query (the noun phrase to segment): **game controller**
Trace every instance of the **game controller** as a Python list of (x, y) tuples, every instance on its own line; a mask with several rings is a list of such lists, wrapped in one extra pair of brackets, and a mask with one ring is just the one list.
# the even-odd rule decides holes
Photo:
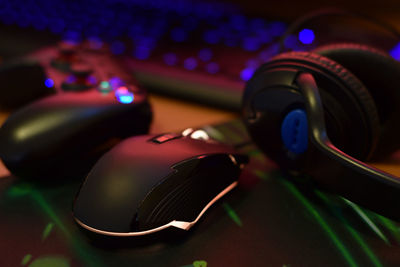
[(14, 112), (6, 121), (0, 129), (0, 156), (6, 166), (14, 175), (26, 178), (45, 179), (57, 179), (86, 174), (101, 155), (122, 139), (134, 135), (147, 133), (152, 119), (151, 108), (145, 91), (139, 87), (131, 75), (120, 66), (116, 58), (111, 57), (106, 48), (88, 42), (77, 44), (64, 42), (57, 46), (45, 48), (28, 56), (27, 60), (39, 62), (46, 74), (45, 86), (52, 90), (52, 94), (31, 103)]
[(54, 94), (54, 90), (45, 85), (46, 78), (46, 74), (44, 69), (39, 62), (25, 59), (18, 59), (14, 61), (1, 64), (0, 69), (0, 82), (1, 86), (0, 95), (0, 109), (3, 111), (10, 111), (24, 106), (34, 101), (52, 94)]

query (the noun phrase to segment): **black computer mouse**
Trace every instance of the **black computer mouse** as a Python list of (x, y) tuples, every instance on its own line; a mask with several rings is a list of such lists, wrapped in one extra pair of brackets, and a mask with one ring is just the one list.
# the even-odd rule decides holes
[(248, 162), (248, 157), (238, 153), (231, 147), (218, 143), (194, 139), (190, 137), (173, 134), (164, 134), (157, 136), (146, 135), (133, 137), (125, 140), (104, 155), (96, 164), (83, 183), (76, 197), (73, 207), (73, 214), (76, 221), (83, 228), (91, 232), (107, 236), (121, 237), (125, 236), (129, 237), (149, 235), (172, 227), (188, 230), (195, 224), (210, 206), (236, 186), (238, 178), (244, 165)]

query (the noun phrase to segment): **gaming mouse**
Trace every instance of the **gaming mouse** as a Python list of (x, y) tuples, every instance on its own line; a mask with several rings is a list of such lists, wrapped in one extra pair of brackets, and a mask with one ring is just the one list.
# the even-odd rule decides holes
[(194, 139), (190, 137), (174, 134), (165, 134), (157, 136), (146, 135), (133, 137), (123, 141), (108, 152), (98, 161), (83, 183), (76, 197), (73, 207), (73, 214), (76, 221), (83, 228), (91, 232), (107, 236), (142, 236), (158, 232), (173, 227), (185, 230), (189, 230), (200, 218), (211, 205), (235, 187), (242, 168), (248, 161), (248, 157), (237, 153), (234, 149), (229, 146), (213, 142)]

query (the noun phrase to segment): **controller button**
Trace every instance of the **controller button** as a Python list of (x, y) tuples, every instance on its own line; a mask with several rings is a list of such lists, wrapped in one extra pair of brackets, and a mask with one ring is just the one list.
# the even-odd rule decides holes
[(121, 78), (117, 77), (113, 77), (109, 79), (109, 82), (111, 86), (114, 90), (125, 85), (125, 83)]
[(112, 91), (113, 89), (109, 81), (101, 81), (97, 89), (102, 93), (108, 93)]
[(62, 55), (67, 55), (74, 54), (77, 50), (77, 45), (76, 43), (64, 41), (64, 42), (59, 43), (58, 48), (61, 56)]
[(54, 86), (54, 82), (51, 78), (47, 78), (44, 83), (46, 87), (51, 88)]
[(67, 91), (81, 91), (86, 90), (92, 88), (96, 85), (96, 81), (95, 77), (91, 76), (92, 71), (91, 66), (85, 63), (75, 63), (71, 66), (71, 70), (72, 75), (70, 75), (62, 85), (62, 89), (66, 90)]
[(90, 65), (80, 62), (82, 63), (74, 63), (71, 67), (71, 73), (79, 79), (80, 78), (87, 78), (92, 72), (93, 71)]
[(130, 91), (129, 91), (127, 87), (123, 86), (121, 86), (115, 91), (115, 95), (118, 101), (123, 104), (129, 104), (133, 102), (134, 98), (134, 94)]
[(77, 45), (73, 43), (69, 42), (61, 42), (58, 47), (59, 51), (59, 53), (57, 57), (50, 62), (53, 67), (63, 71), (69, 71), (70, 69), (71, 64), (77, 60), (77, 56), (76, 53), (77, 49)]

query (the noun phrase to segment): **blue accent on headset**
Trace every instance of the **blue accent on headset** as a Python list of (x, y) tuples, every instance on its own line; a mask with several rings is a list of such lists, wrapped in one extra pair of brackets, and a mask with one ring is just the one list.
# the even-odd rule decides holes
[(304, 153), (307, 149), (308, 145), (308, 124), (306, 112), (302, 109), (295, 109), (288, 113), (284, 119), (281, 128), (281, 137), (286, 148), (290, 151), (296, 154), (300, 154)]

